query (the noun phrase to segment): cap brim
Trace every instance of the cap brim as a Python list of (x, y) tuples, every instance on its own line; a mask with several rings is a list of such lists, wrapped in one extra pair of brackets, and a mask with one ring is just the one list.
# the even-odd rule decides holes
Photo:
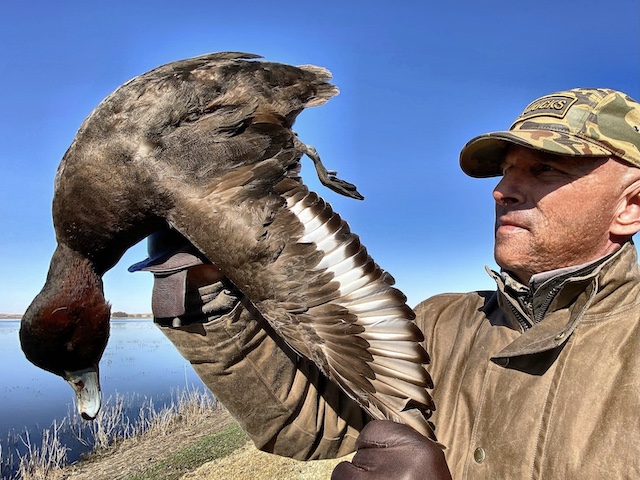
[(168, 273), (198, 265), (205, 263), (200, 257), (188, 252), (183, 251), (181, 252), (171, 252), (156, 258), (148, 258), (142, 261), (132, 265), (128, 269), (129, 272), (144, 271), (149, 271), (155, 273)]
[(493, 132), (476, 137), (469, 141), (463, 148), (460, 155), (460, 165), (463, 171), (471, 177), (482, 178), (498, 176), (502, 175), (502, 164), (509, 145), (517, 145), (542, 151), (547, 153), (570, 156), (587, 156), (591, 157), (610, 156), (615, 154), (594, 143), (569, 134), (548, 130), (511, 130), (505, 131)]

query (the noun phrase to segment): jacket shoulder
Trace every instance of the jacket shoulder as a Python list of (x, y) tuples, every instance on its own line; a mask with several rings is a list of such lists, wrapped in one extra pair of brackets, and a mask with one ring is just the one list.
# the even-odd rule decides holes
[(467, 293), (449, 293), (441, 294), (431, 297), (417, 305), (415, 309), (416, 317), (415, 322), (425, 336), (425, 346), (430, 355), (448, 355), (449, 348), (453, 348), (452, 342), (470, 342), (474, 334), (489, 317), (498, 314), (497, 295), (496, 291), (476, 291)]
[(466, 317), (473, 313), (481, 311), (486, 311), (491, 304), (495, 299), (496, 291), (475, 291), (466, 293), (444, 293), (433, 296), (419, 303), (414, 309), (417, 316), (416, 320), (420, 326), (424, 322), (430, 319), (434, 320), (450, 313), (459, 319), (463, 315)]

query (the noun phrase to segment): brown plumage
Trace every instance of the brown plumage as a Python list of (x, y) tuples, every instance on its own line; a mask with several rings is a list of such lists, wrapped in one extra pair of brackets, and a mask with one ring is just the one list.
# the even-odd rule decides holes
[(312, 361), (375, 418), (387, 418), (407, 423), (425, 435), (434, 436), (427, 419), (433, 407), (428, 391), (431, 381), (423, 365), (429, 360), (421, 344), (423, 337), (403, 294), (393, 287), (393, 278), (377, 266), (355, 234), (321, 197), (307, 190), (298, 175), (302, 154), (310, 156), (324, 185), (353, 198), (362, 198), (355, 188), (324, 169), (315, 150), (300, 141), (291, 128), (297, 115), (306, 107), (321, 105), (337, 93), (327, 70), (313, 66), (297, 67), (257, 60), (254, 54), (216, 53), (169, 64), (130, 80), (105, 99), (86, 119), (62, 161), (56, 179), (53, 214), (58, 243), (45, 286), (26, 312), (20, 333), (24, 352), (34, 363), (68, 379), (78, 394), (80, 410), (89, 418), (98, 413), (87, 372), (97, 378), (98, 362), (108, 338), (108, 307), (102, 294), (101, 275), (115, 264), (127, 248), (167, 224), (189, 239), (208, 259), (217, 264), (271, 326), (296, 351)]

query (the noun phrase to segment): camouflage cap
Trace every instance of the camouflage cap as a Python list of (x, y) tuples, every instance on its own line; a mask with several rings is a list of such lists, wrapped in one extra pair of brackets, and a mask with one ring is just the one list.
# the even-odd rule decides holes
[(516, 119), (508, 131), (493, 132), (476, 137), (469, 141), (461, 151), (459, 164), (465, 173), (473, 177), (488, 177), (501, 175), (501, 164), (508, 145), (514, 144), (554, 154), (573, 156), (589, 156), (593, 157), (614, 156), (640, 168), (640, 104), (624, 93), (608, 89), (573, 89), (542, 97), (530, 103)]

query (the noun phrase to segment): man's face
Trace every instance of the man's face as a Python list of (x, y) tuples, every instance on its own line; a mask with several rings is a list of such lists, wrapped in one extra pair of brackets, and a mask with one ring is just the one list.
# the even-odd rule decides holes
[(619, 246), (611, 241), (609, 231), (625, 187), (626, 173), (630, 168), (612, 159), (604, 158), (575, 158), (548, 154), (520, 147), (511, 147), (505, 158), (502, 178), (495, 188), (493, 194), (496, 204), (495, 246), (494, 253), (497, 264), (516, 275), (522, 282), (527, 282), (533, 274), (569, 266), (578, 265), (597, 259), (615, 250)]

